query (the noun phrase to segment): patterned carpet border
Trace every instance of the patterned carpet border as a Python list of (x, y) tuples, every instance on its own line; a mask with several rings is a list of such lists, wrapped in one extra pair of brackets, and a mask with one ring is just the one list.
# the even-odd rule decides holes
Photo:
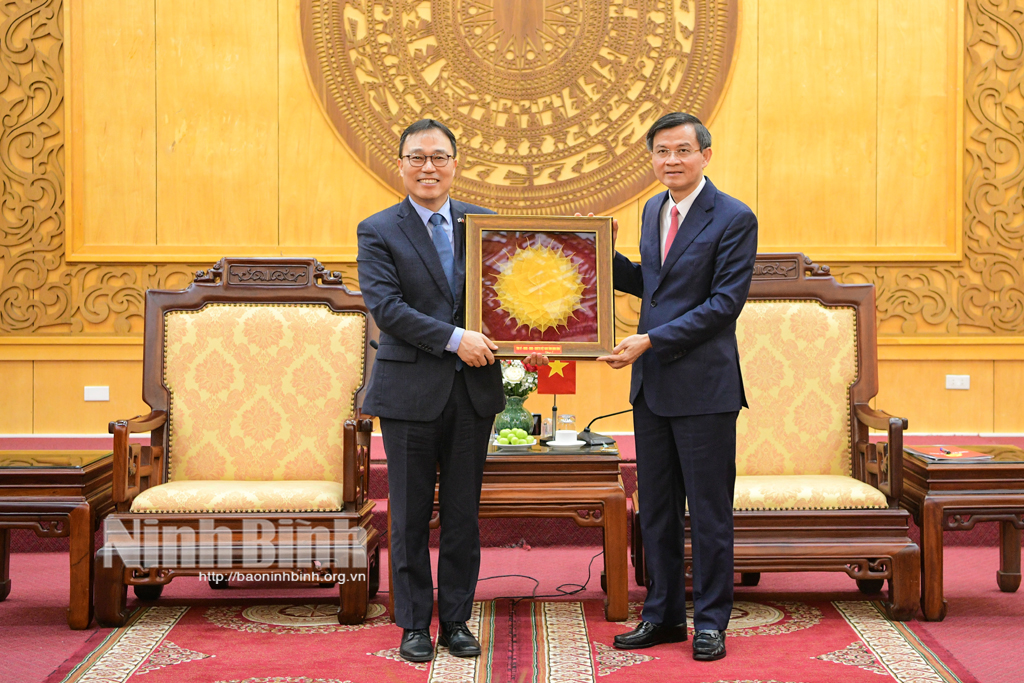
[[(737, 603), (730, 626), (729, 656), (721, 662), (694, 664), (686, 646), (661, 646), (638, 652), (613, 649), (612, 637), (631, 628), (631, 622), (606, 622), (599, 602), (500, 600), (475, 603), (468, 625), (485, 645), (481, 658), (455, 658), (440, 646), (432, 663), (412, 665), (398, 657), (397, 644), (401, 632), (375, 604), (371, 619), (354, 630), (336, 630), (328, 624), (332, 616), (328, 605), (280, 605), (227, 611), (218, 607), (167, 604), (143, 607), (132, 616), (128, 625), (105, 634), (100, 631), (78, 655), (52, 674), (47, 683), (153, 683), (187, 681), (324, 683), (343, 680), (358, 683), (397, 680), (421, 683), (600, 683), (681, 681), (720, 682), (816, 681), (829, 680), (912, 683), (977, 683), (969, 674), (958, 676), (942, 659), (950, 657), (927, 646), (906, 624), (887, 621), (878, 603), (855, 601), (811, 602), (759, 600)], [(238, 628), (243, 621), (274, 628)]]

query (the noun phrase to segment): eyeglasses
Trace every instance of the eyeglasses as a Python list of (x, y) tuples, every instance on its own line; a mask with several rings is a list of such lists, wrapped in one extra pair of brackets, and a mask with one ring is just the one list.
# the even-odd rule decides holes
[(432, 162), (433, 166), (437, 168), (445, 167), (450, 159), (455, 158), (451, 155), (443, 154), (435, 154), (430, 156), (418, 155), (403, 155), (401, 158), (408, 160), (409, 164), (414, 167), (423, 167), (428, 159)]
[(660, 160), (668, 160), (671, 156), (675, 155), (677, 159), (683, 160), (695, 153), (701, 151), (696, 149), (668, 150), (670, 149), (661, 148), (653, 151), (652, 153), (654, 157)]

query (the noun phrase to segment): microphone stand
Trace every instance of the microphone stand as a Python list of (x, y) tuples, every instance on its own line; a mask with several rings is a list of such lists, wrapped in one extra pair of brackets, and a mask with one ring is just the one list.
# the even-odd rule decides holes
[(598, 420), (608, 417), (619, 415), (631, 412), (633, 408), (609, 414), (598, 416), (591, 420), (582, 432), (578, 434), (577, 438), (585, 442), (586, 447), (601, 446), (615, 443), (615, 439), (590, 431), (591, 425)]

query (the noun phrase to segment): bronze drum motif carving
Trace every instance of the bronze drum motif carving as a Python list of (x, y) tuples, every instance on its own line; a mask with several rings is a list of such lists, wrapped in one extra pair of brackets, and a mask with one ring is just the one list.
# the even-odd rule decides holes
[(654, 181), (643, 142), (648, 125), (665, 112), (681, 110), (709, 119), (726, 83), (736, 34), (739, 0), (330, 0), (301, 0), (303, 39), (312, 83), (334, 127), (367, 167), (397, 190), (405, 193), (395, 167), (400, 133), (412, 121), (430, 117), (446, 122), (460, 141), (460, 168), (453, 192), (461, 199), (508, 213), (568, 214), (605, 211), (636, 196)]

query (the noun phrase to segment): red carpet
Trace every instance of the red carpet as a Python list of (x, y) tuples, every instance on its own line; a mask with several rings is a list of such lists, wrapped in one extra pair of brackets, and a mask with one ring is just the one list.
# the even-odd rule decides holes
[(755, 670), (759, 679), (781, 681), (823, 681), (840, 678), (851, 683), (877, 683), (882, 679), (897, 681), (975, 681), (968, 673), (947, 669), (948, 654), (923, 645), (906, 626), (889, 623), (873, 603), (866, 601), (813, 602), (766, 600), (737, 602), (729, 629), (729, 656), (719, 662), (695, 663), (686, 645), (666, 645), (642, 651), (623, 652), (612, 648), (613, 636), (635, 626), (635, 621), (618, 624), (605, 621), (600, 601), (542, 601), (502, 599), (476, 603), (469, 626), (479, 637), (485, 651), (480, 658), (455, 659), (442, 647), (432, 664), (411, 664), (398, 658), (395, 646), (401, 631), (390, 623), (381, 605), (374, 605), (373, 617), (361, 626), (339, 626), (333, 617), (337, 607), (321, 604), (229, 604), (221, 606), (158, 605), (143, 608), (129, 625), (105, 638), (79, 662), (74, 657), (51, 676), (50, 682), (167, 683), (178, 681), (282, 681), (322, 683), (389, 680), (494, 683), (517, 681), (595, 683), (599, 678), (610, 683), (622, 683), (640, 678), (655, 681), (718, 681), (747, 679)]
[[(999, 561), (997, 548), (951, 548), (946, 551), (946, 597), (949, 602), (949, 615), (943, 623), (909, 622), (910, 629), (964, 679), (992, 683), (1019, 683), (1024, 680), (1024, 659), (1020, 655), (1020, 645), (1024, 640), (1024, 591), (1008, 595), (997, 590), (993, 574)], [(62, 663), (78, 663), (113, 631), (96, 627), (84, 632), (69, 631), (65, 621), (68, 585), (67, 554), (35, 553), (12, 555), (12, 593), (0, 607), (0, 683), (40, 683)], [(480, 581), (476, 599), (489, 602), (502, 596), (557, 595), (556, 586), (570, 582), (585, 583), (588, 563), (599, 548), (536, 548), (531, 551), (520, 549), (487, 549), (483, 552), (481, 577), (521, 574), (537, 578), (538, 584), (526, 578), (498, 578)], [(247, 606), (256, 603), (322, 603), (333, 598), (335, 590), (310, 587), (233, 585), (228, 593), (213, 590), (193, 579), (178, 579), (167, 587), (160, 604), (187, 604), (200, 611), (217, 606)], [(737, 587), (737, 601), (763, 603), (770, 601), (824, 603), (862, 601), (853, 581), (842, 575), (818, 573), (764, 574), (758, 588)], [(731, 678), (698, 678), (707, 683), (719, 680), (768, 681), (758, 660), (750, 660)], [(602, 598), (598, 581), (602, 564), (600, 556), (595, 560), (586, 590), (570, 599), (592, 601)], [(819, 659), (835, 668), (828, 678), (777, 678), (773, 680), (812, 683), (819, 680), (845, 682), (848, 667)], [(634, 679), (652, 683), (692, 679), (676, 676), (645, 675), (638, 666), (624, 670)], [(728, 662), (736, 662), (747, 641), (730, 634)], [(401, 664), (402, 675), (391, 678), (375, 677), (371, 683), (408, 680), (417, 671)], [(326, 677), (358, 683), (366, 679), (336, 671)], [(696, 663), (681, 656), (677, 661), (682, 672), (689, 672)], [(383, 650), (398, 646), (397, 630), (391, 631)], [(630, 601), (642, 601), (644, 591), (631, 584)], [(321, 656), (330, 658), (340, 645), (331, 645)], [(661, 657), (660, 648), (640, 652)], [(91, 637), (92, 641), (80, 656), (75, 655)], [(599, 676), (598, 681), (626, 680)], [(884, 677), (874, 673), (871, 680), (884, 681)], [(623, 627), (610, 624), (613, 634)], [(148, 673), (139, 681), (153, 680)], [(391, 625), (374, 630), (392, 630)]]

